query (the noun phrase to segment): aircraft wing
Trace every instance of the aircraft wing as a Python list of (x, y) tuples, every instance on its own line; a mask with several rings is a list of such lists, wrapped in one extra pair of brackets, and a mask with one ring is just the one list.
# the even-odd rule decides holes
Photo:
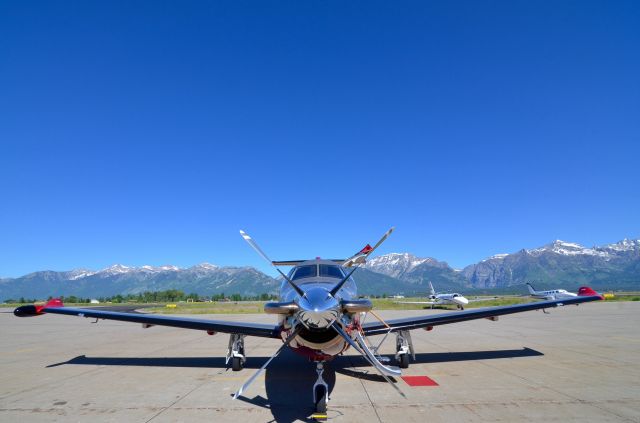
[(215, 320), (190, 318), (148, 314), (107, 311), (87, 308), (77, 308), (54, 306), (23, 306), (16, 309), (13, 314), (21, 317), (34, 316), (47, 313), (102, 319), (130, 322), (153, 326), (165, 326), (214, 332), (218, 332), (270, 338), (280, 338), (280, 327), (275, 325)]
[(413, 304), (432, 305), (439, 304), (442, 302), (426, 301), (394, 301), (394, 303), (399, 304)]
[(484, 308), (461, 311), (425, 316), (388, 320), (386, 321), (386, 325), (380, 322), (371, 322), (363, 325), (362, 328), (366, 336), (384, 334), (390, 331), (410, 330), (460, 322), (484, 318), (492, 319), (499, 316), (541, 309), (553, 308), (562, 305), (576, 304), (593, 301), (602, 300), (602, 297), (594, 292), (594, 295), (580, 296), (570, 299), (545, 301), (514, 305)]

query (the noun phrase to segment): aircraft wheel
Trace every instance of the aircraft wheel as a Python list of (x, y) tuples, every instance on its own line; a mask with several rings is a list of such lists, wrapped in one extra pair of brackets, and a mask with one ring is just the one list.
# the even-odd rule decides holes
[(398, 359), (398, 366), (401, 368), (405, 369), (409, 367), (409, 354), (401, 354)]
[(317, 398), (315, 406), (316, 410), (316, 413), (326, 413), (327, 409), (327, 407), (325, 387), (321, 385), (320, 385), (316, 387), (316, 398)]
[(232, 370), (234, 371), (238, 371), (242, 370), (243, 366), (242, 362), (240, 357), (233, 357), (232, 360)]

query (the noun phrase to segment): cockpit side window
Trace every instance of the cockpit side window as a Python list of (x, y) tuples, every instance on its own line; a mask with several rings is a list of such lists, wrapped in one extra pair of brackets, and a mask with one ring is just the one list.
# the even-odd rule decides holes
[(333, 265), (320, 264), (319, 267), (319, 276), (322, 277), (329, 277), (342, 279), (344, 276), (339, 266)]
[(303, 265), (305, 266), (300, 266), (294, 269), (295, 271), (291, 279), (294, 280), (311, 277), (316, 277), (317, 275), (317, 265)]

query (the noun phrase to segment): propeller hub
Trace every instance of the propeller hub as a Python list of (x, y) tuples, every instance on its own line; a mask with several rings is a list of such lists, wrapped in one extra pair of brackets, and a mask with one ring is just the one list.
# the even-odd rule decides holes
[(321, 330), (329, 328), (332, 324), (339, 316), (340, 304), (329, 291), (323, 288), (317, 287), (305, 291), (305, 296), (298, 298), (298, 305), (300, 309), (297, 314), (299, 321), (307, 328), (311, 330)]

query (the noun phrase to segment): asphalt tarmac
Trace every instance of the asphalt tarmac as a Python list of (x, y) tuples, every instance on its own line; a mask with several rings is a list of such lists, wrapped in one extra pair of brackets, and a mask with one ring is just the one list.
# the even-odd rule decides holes
[[(433, 331), (413, 330), (413, 340), (418, 354), (404, 375), (429, 376), (438, 386), (409, 386), (402, 378), (395, 383), (407, 395), (403, 398), (351, 351), (328, 365), (324, 376), (331, 386), (328, 416), (332, 422), (579, 422), (640, 422), (640, 302), (611, 302), (562, 307), (546, 315), (538, 311), (502, 317), (496, 322), (481, 320), (436, 327)], [(247, 359), (246, 368), (238, 373), (226, 368), (224, 360), (229, 336), (219, 334), (210, 336), (198, 331), (158, 327), (143, 329), (138, 324), (103, 321), (92, 324), (90, 319), (51, 315), (18, 319), (5, 308), (0, 315), (0, 422), (283, 422), (308, 421), (313, 411), (312, 386), (315, 380), (315, 367), (300, 356), (285, 350), (239, 400), (232, 400), (233, 392), (282, 345), (277, 339), (246, 338)], [(219, 319), (273, 322), (275, 317), (260, 315), (214, 316)], [(381, 312), (387, 318), (443, 312), (427, 311)], [(393, 355), (395, 337), (389, 336), (381, 351)]]

